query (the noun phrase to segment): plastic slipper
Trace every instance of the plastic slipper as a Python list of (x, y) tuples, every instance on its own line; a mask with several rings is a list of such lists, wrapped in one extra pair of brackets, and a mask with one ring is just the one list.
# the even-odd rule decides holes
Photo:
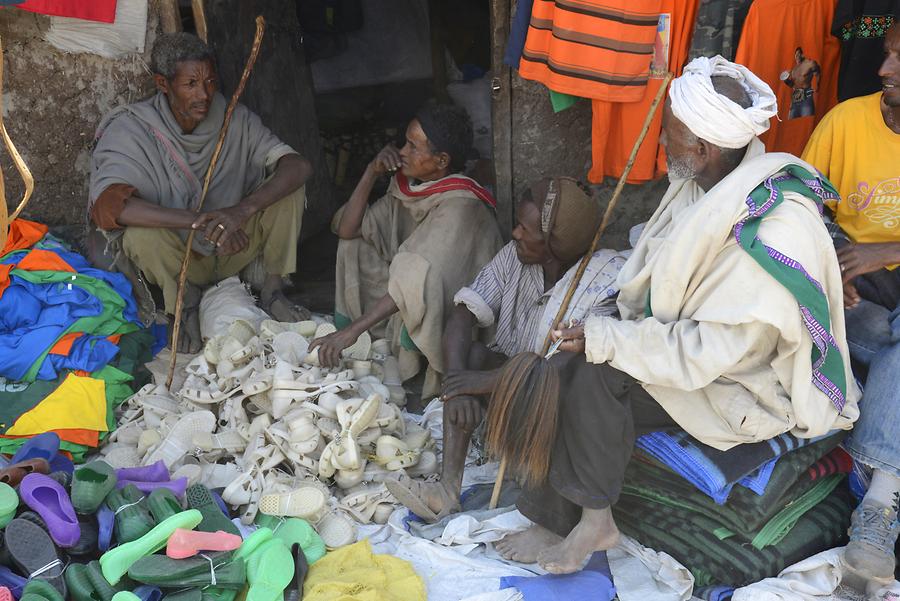
[(211, 489), (218, 489), (225, 488), (237, 478), (241, 475), (241, 470), (233, 463), (225, 464), (201, 464), (201, 476), (198, 483), (203, 485)]
[(181, 590), (169, 593), (164, 597), (165, 601), (203, 601), (207, 596), (208, 598), (211, 587), (205, 589), (206, 595), (200, 589), (196, 588)]
[(15, 490), (10, 486), (4, 483), (0, 483), (0, 528), (5, 527), (14, 517), (19, 504), (19, 497)]
[(374, 461), (383, 464), (389, 471), (395, 471), (414, 466), (418, 461), (419, 457), (419, 453), (410, 449), (406, 443), (395, 437), (386, 435), (379, 438), (376, 442), (376, 452)]
[(113, 511), (104, 504), (99, 507), (96, 515), (98, 526), (98, 550), (104, 552), (109, 549), (112, 539), (115, 521), (115, 516)]
[(173, 559), (182, 559), (197, 555), (202, 551), (234, 551), (242, 545), (242, 538), (238, 535), (228, 533), (221, 530), (214, 532), (192, 531), (178, 528), (167, 541), (166, 555)]
[(49, 468), (50, 472), (63, 472), (71, 476), (74, 472), (75, 467), (71, 459), (62, 453), (58, 453), (49, 460)]
[(20, 595), (22, 590), (27, 582), (27, 579), (12, 571), (11, 569), (4, 565), (0, 565), (0, 586), (9, 590), (13, 593), (13, 596)]
[(164, 588), (205, 587), (214, 584), (218, 588), (241, 589), (246, 581), (245, 562), (234, 560), (231, 552), (207, 554), (183, 559), (173, 559), (163, 555), (148, 555), (140, 558), (131, 565), (128, 571), (129, 578), (138, 582), (155, 585)]
[(305, 553), (300, 544), (294, 543), (290, 549), (291, 556), (294, 561), (294, 568), (291, 580), (286, 588), (284, 592), (284, 601), (300, 601), (303, 596), (303, 586), (309, 570), (309, 564)]
[(193, 445), (204, 451), (225, 451), (232, 455), (244, 450), (249, 442), (238, 430), (232, 429), (230, 430), (221, 430), (215, 433), (209, 432), (198, 432), (193, 435), (192, 439)]
[(84, 465), (75, 471), (73, 475), (71, 502), (76, 511), (80, 513), (89, 514), (94, 513), (109, 493), (115, 487), (117, 480), (116, 472), (110, 465), (100, 459)]
[(99, 562), (95, 560), (88, 563), (86, 574), (92, 585), (94, 590), (94, 597), (102, 601), (111, 601), (117, 592), (121, 589), (123, 585), (115, 586), (110, 584), (104, 576)]
[(163, 593), (161, 589), (157, 587), (149, 585), (140, 585), (133, 590), (133, 593), (142, 601), (162, 601), (163, 597)]
[(27, 575), (28, 579), (39, 578), (46, 580), (65, 596), (67, 592), (66, 586), (63, 578), (64, 564), (60, 558), (56, 547), (46, 530), (31, 522), (21, 519), (13, 519), (7, 526), (5, 530), (5, 537), (6, 550), (11, 562), (23, 575)]
[(327, 506), (327, 497), (321, 490), (314, 486), (303, 486), (290, 492), (265, 495), (260, 498), (258, 510), (265, 514), (286, 517), (297, 517), (315, 522), (322, 516)]
[(0, 601), (15, 601), (11, 591), (5, 587), (0, 587)]
[(343, 358), (353, 360), (368, 360), (370, 357), (371, 346), (372, 342), (371, 337), (368, 331), (364, 331), (357, 339), (355, 343), (345, 348), (341, 353)]
[(264, 544), (273, 538), (273, 532), (270, 528), (260, 527), (247, 538), (243, 542), (240, 548), (234, 554), (234, 559), (246, 562), (252, 554)]
[(50, 469), (47, 460), (40, 458), (34, 458), (12, 464), (4, 468), (0, 469), (0, 482), (12, 487), (18, 486), (23, 478), (31, 473), (49, 474)]
[[(425, 483), (408, 477), (404, 477), (399, 480), (388, 479), (384, 481), (384, 485), (395, 498), (417, 516), (429, 523), (434, 523), (453, 513), (460, 511), (459, 499), (452, 499), (440, 483)], [(444, 509), (437, 513), (430, 509), (424, 500), (425, 496), (423, 489), (427, 486), (439, 487), (444, 503)]]
[(346, 514), (339, 510), (332, 510), (325, 515), (315, 526), (316, 530), (319, 534), (328, 549), (336, 549), (356, 542), (357, 534), (357, 528), (355, 523)]
[(128, 591), (119, 591), (113, 596), (112, 601), (141, 601), (137, 595), (132, 592)]
[(49, 461), (58, 454), (60, 442), (59, 436), (54, 432), (45, 432), (31, 438), (24, 443), (11, 458), (10, 466), (28, 459), (40, 458)]
[(213, 497), (209, 489), (202, 485), (194, 485), (187, 490), (186, 495), (187, 504), (190, 508), (198, 510), (202, 514), (202, 519), (197, 528), (199, 531), (210, 532), (223, 531), (235, 535), (239, 535), (237, 528), (232, 524), (227, 516), (223, 513)]
[(340, 488), (346, 490), (358, 485), (364, 481), (365, 467), (366, 463), (364, 461), (359, 468), (354, 470), (337, 470), (334, 476), (335, 484)]
[(406, 469), (408, 475), (412, 477), (425, 477), (438, 472), (440, 467), (436, 454), (432, 451), (428, 450), (421, 453), (415, 466)]
[(216, 425), (216, 418), (210, 411), (196, 411), (181, 416), (157, 448), (146, 457), (143, 463), (147, 465), (162, 460), (169, 468), (193, 448), (193, 434), (200, 432), (212, 432)]
[(65, 579), (70, 596), (75, 601), (99, 601), (95, 595), (94, 588), (87, 575), (87, 565), (78, 563), (72, 563), (65, 569)]
[(300, 545), (303, 550), (307, 562), (310, 566), (326, 555), (325, 544), (320, 536), (308, 521), (296, 518), (282, 518), (260, 514), (257, 523), (261, 526), (271, 528), (275, 538), (282, 540), (286, 545), (291, 546), (296, 544)]
[(156, 526), (141, 538), (121, 545), (106, 552), (100, 560), (103, 575), (109, 583), (115, 585), (136, 561), (145, 556), (156, 552), (164, 546), (173, 532), (179, 528), (191, 529), (198, 525), (203, 518), (199, 511), (191, 509), (172, 516)]
[(139, 481), (143, 482), (162, 481), (166, 481), (170, 479), (170, 474), (166, 465), (161, 459), (153, 463), (145, 466), (124, 468), (116, 470), (117, 478), (121, 480)]
[(197, 463), (185, 463), (171, 474), (171, 481), (175, 482), (181, 479), (186, 480), (186, 488), (198, 483), (202, 475), (201, 466)]
[(284, 331), (275, 335), (272, 339), (271, 345), (273, 353), (277, 359), (284, 361), (293, 365), (300, 365), (303, 360), (308, 354), (309, 341), (303, 336), (297, 332), (293, 331)]
[(267, 542), (251, 555), (246, 565), (246, 578), (250, 586), (246, 597), (246, 601), (282, 601), (284, 591), (293, 578), (295, 567), (290, 550), (283, 542), (277, 539), (273, 539)]
[(77, 514), (80, 532), (80, 536), (77, 542), (71, 547), (67, 549), (68, 555), (79, 557), (91, 557), (95, 555), (98, 549), (98, 538), (99, 530), (95, 516), (91, 515)]
[(116, 485), (117, 490), (123, 488), (129, 485), (132, 485), (142, 492), (148, 494), (153, 491), (162, 488), (168, 489), (178, 497), (183, 497), (188, 484), (188, 478), (178, 478), (180, 479), (169, 481), (156, 481), (146, 482), (127, 480), (119, 480)]
[(181, 503), (172, 491), (166, 488), (160, 488), (151, 492), (147, 498), (147, 508), (156, 524), (160, 523), (172, 516), (184, 511)]
[(122, 489), (112, 491), (105, 500), (106, 505), (115, 515), (115, 535), (117, 542), (121, 544), (136, 540), (144, 536), (153, 528), (155, 523), (147, 508), (146, 498), (135, 486), (129, 485)]
[(19, 487), (19, 494), (23, 502), (40, 515), (44, 521), (53, 540), (61, 547), (71, 547), (77, 543), (80, 536), (80, 529), (74, 508), (65, 489), (53, 479), (43, 474), (32, 473), (24, 477)]
[(23, 596), (30, 595), (35, 595), (47, 601), (65, 601), (64, 596), (53, 586), (47, 581), (36, 578), (28, 581), (22, 592)]

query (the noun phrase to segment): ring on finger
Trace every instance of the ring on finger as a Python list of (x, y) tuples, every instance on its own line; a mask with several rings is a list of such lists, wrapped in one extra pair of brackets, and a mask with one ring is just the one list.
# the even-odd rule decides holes
[(226, 226), (220, 223), (216, 225), (217, 229), (227, 230)]

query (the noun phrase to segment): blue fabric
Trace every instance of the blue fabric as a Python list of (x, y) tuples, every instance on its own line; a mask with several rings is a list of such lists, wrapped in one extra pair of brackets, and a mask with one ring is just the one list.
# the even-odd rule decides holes
[(774, 468), (777, 463), (777, 459), (773, 459), (762, 466), (756, 471), (740, 480), (738, 484), (750, 490), (760, 496), (764, 494), (772, 475)]
[(514, 587), (522, 593), (525, 601), (547, 601), (583, 599), (594, 601), (611, 601), (616, 594), (606, 552), (594, 552), (582, 571), (561, 575), (550, 574), (531, 577), (513, 576), (501, 578), (500, 590)]
[(154, 337), (154, 342), (151, 348), (151, 353), (154, 357), (168, 345), (168, 324), (153, 323), (150, 327), (151, 332)]
[(27, 584), (27, 579), (15, 573), (8, 567), (0, 565), (0, 586), (7, 587), (16, 599), (20, 598), (25, 585)]
[(707, 586), (696, 589), (693, 593), (694, 597), (707, 601), (730, 601), (732, 598), (735, 590), (734, 587), (716, 585), (718, 586)]
[(721, 451), (699, 442), (682, 430), (673, 430), (650, 433), (640, 437), (635, 444), (638, 449), (662, 463), (712, 498), (717, 504), (724, 504), (735, 484), (747, 477), (748, 489), (764, 492), (772, 472), (768, 464), (788, 453), (824, 438), (802, 439), (787, 433), (766, 441), (738, 445), (727, 451)]
[(516, 7), (516, 12), (510, 26), (510, 32), (504, 56), (503, 63), (513, 68), (518, 69), (526, 40), (528, 26), (530, 22), (534, 0), (519, 0)]
[[(0, 375), (12, 380), (22, 380), (31, 368), (71, 325), (81, 318), (100, 315), (103, 311), (103, 302), (87, 288), (62, 282), (33, 283), (12, 273), (10, 283), (0, 299)], [(49, 355), (43, 360), (36, 374), (36, 379), (55, 380), (62, 369), (76, 369), (93, 372), (108, 364), (118, 353), (118, 348), (102, 336), (86, 336), (76, 340), (69, 356)], [(81, 278), (91, 278), (96, 281), (87, 284), (108, 285), (123, 301), (122, 315), (125, 320), (140, 325), (130, 283), (123, 275), (94, 268), (81, 256), (68, 250), (54, 238), (46, 237), (34, 247), (55, 253), (76, 271)], [(16, 251), (0, 258), (0, 264), (18, 264), (29, 251)]]

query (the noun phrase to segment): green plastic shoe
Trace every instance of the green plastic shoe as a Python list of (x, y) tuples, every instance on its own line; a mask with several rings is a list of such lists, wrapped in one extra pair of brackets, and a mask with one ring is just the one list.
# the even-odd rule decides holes
[(139, 539), (150, 531), (155, 524), (147, 508), (147, 502), (143, 494), (133, 485), (129, 485), (120, 490), (113, 490), (106, 498), (106, 506), (115, 513), (115, 537), (119, 544), (123, 544)]
[(110, 584), (115, 585), (128, 571), (131, 566), (140, 558), (154, 553), (166, 545), (168, 539), (177, 528), (192, 529), (199, 524), (202, 519), (201, 513), (196, 510), (187, 510), (168, 518), (153, 528), (141, 538), (121, 545), (106, 552), (100, 560), (103, 575)]
[(36, 578), (28, 581), (23, 590), (23, 597), (26, 595), (33, 595), (38, 596), (49, 601), (65, 601), (63, 595), (53, 586), (47, 581)]
[(235, 559), (242, 559), (246, 562), (254, 552), (262, 546), (266, 542), (273, 538), (273, 533), (271, 529), (263, 527), (258, 529), (242, 542), (241, 548), (234, 552)]
[(232, 552), (224, 552), (181, 559), (173, 559), (164, 555), (149, 555), (141, 558), (130, 567), (128, 573), (130, 578), (138, 582), (165, 588), (195, 587), (200, 588), (210, 586), (214, 583), (217, 588), (242, 589), (246, 581), (246, 569), (243, 561), (234, 558)]
[(113, 597), (112, 601), (140, 601), (140, 598), (132, 592), (128, 591), (120, 591)]
[(203, 516), (202, 522), (198, 525), (197, 530), (208, 532), (222, 531), (239, 536), (240, 532), (222, 511), (212, 496), (208, 488), (200, 484), (195, 484), (187, 489), (185, 495), (188, 507), (199, 510)]
[(170, 489), (166, 488), (157, 488), (151, 492), (148, 498), (148, 508), (154, 520), (157, 524), (162, 522), (172, 516), (184, 511), (180, 501)]
[(14, 517), (20, 501), (17, 493), (12, 487), (5, 483), (0, 483), (0, 528), (4, 528)]
[(282, 601), (284, 591), (292, 579), (295, 569), (295, 565), (289, 549), (282, 541), (276, 538), (266, 542), (252, 553), (247, 563), (246, 578), (250, 585), (245, 601)]
[(288, 518), (273, 529), (274, 537), (283, 541), (288, 548), (295, 544), (299, 544), (303, 551), (309, 566), (326, 555), (326, 546), (322, 539), (312, 526), (305, 520), (297, 518)]
[(86, 574), (93, 588), (94, 593), (93, 597), (102, 601), (111, 601), (115, 594), (121, 590), (121, 585), (117, 587), (112, 586), (107, 580), (103, 574), (100, 562), (94, 560), (87, 564)]
[(107, 496), (115, 487), (117, 480), (115, 469), (102, 460), (96, 460), (84, 465), (74, 471), (71, 488), (71, 500), (76, 512), (83, 514), (90, 514), (96, 512)]
[(200, 589), (190, 589), (168, 594), (164, 597), (164, 601), (202, 601), (204, 594)]
[(237, 589), (224, 589), (211, 587), (203, 590), (202, 593), (202, 601), (234, 601), (235, 599), (241, 591)]
[(65, 579), (69, 593), (74, 601), (100, 601), (100, 597), (95, 594), (94, 588), (87, 574), (87, 564), (71, 563), (65, 571)]

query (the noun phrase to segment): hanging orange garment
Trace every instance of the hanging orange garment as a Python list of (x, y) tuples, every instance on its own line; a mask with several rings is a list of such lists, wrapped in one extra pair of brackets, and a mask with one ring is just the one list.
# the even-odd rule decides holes
[(521, 78), (539, 81), (554, 91), (587, 98), (634, 103), (642, 98), (648, 81), (661, 0), (535, 0), (519, 67)]
[(2, 250), (0, 250), (0, 257), (14, 251), (30, 248), (44, 236), (48, 230), (47, 226), (39, 223), (26, 220), (20, 218), (15, 220), (10, 223), (8, 237)]
[[(650, 79), (644, 97), (638, 102), (624, 103), (593, 100), (592, 105), (592, 167), (587, 176), (592, 183), (600, 183), (606, 176), (618, 178), (623, 173), (627, 160), (667, 70), (680, 75), (688, 57), (699, 0), (663, 0), (661, 7)], [(664, 148), (658, 142), (662, 126), (662, 105), (656, 112), (626, 182), (631, 183), (641, 183), (658, 178), (667, 172)]]
[(746, 66), (770, 86), (776, 94), (778, 105), (778, 119), (772, 119), (770, 129), (760, 137), (769, 152), (786, 152), (800, 156), (815, 127), (828, 111), (837, 104), (837, 92), (840, 58), (840, 42), (831, 33), (837, 0), (755, 0), (746, 18), (735, 61)]

